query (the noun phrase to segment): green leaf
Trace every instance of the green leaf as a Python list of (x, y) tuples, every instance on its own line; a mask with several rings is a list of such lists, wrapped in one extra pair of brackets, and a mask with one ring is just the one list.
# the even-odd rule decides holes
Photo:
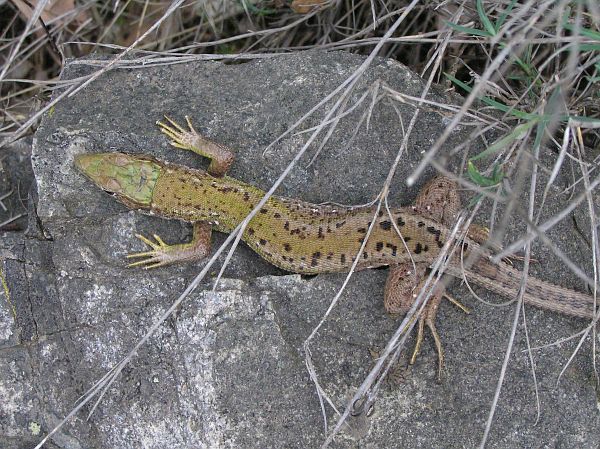
[(467, 171), (468, 175), (472, 182), (479, 186), (484, 188), (488, 187), (492, 187), (498, 185), (503, 179), (504, 175), (500, 169), (498, 164), (495, 165), (493, 169), (492, 176), (488, 177), (480, 173), (480, 172), (470, 159), (467, 164)]
[(517, 0), (511, 0), (511, 2), (507, 7), (504, 12), (501, 13), (495, 25), (496, 29), (499, 30), (504, 23), (507, 17), (510, 13), (515, 5)]
[(600, 119), (590, 117), (574, 115), (569, 115), (568, 118), (574, 120), (584, 123), (588, 123), (598, 125), (600, 125)]
[(568, 23), (564, 23), (564, 28), (574, 33), (578, 33), (579, 35), (587, 37), (591, 39), (596, 40), (600, 42), (600, 32), (598, 32), (588, 28), (577, 27), (572, 24)]
[(497, 34), (497, 30), (487, 16), (484, 9), (483, 5), (482, 0), (477, 0), (476, 3), (478, 15), (481, 22), (484, 28), (489, 34), (490, 36), (494, 36)]
[[(479, 100), (490, 106), (491, 106), (503, 112), (511, 114), (518, 118), (525, 119), (529, 120), (535, 117), (535, 115), (512, 108), (488, 97), (484, 96), (479, 98)], [(454, 83), (466, 91), (470, 93), (473, 89), (471, 87), (449, 74), (444, 72), (445, 76), (449, 79)]]
[(261, 8), (246, 0), (242, 0), (240, 3), (251, 13), (255, 14), (259, 16), (266, 16), (276, 14), (278, 11), (275, 9)]
[(498, 152), (503, 149), (515, 140), (520, 139), (523, 134), (539, 122), (541, 115), (528, 122), (519, 125), (509, 134), (505, 136), (477, 155), (471, 158), (470, 157), (470, 161), (474, 161), (482, 159)]
[(580, 51), (600, 51), (600, 44), (583, 43), (578, 46)]
[(477, 36), (486, 37), (490, 37), (489, 33), (486, 32), (475, 28), (472, 28), (459, 25), (452, 22), (446, 22), (447, 25), (452, 28), (460, 32)]
[(484, 196), (480, 193), (477, 193), (469, 202), (467, 205), (467, 208), (470, 209), (475, 206), (476, 203)]

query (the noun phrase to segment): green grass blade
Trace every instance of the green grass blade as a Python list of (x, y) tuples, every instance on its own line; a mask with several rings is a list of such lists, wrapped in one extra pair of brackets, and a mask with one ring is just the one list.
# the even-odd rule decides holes
[(482, 174), (470, 159), (467, 164), (467, 173), (471, 181), (480, 187), (486, 188), (487, 187), (492, 187), (498, 185), (502, 180), (504, 176), (503, 172), (499, 168), (498, 164), (495, 165), (491, 177), (488, 177)]
[(501, 13), (495, 25), (496, 29), (499, 30), (514, 7), (514, 4), (515, 6), (517, 0), (511, 0), (510, 4), (507, 7), (504, 12)]
[[(518, 118), (525, 119), (529, 120), (536, 117), (536, 115), (521, 111), (517, 109), (512, 108), (488, 97), (484, 96), (479, 98), (482, 102), (503, 112), (511, 114)], [(471, 87), (449, 74), (444, 72), (445, 76), (458, 86), (460, 87), (469, 93), (473, 90)]]
[(490, 37), (490, 36), (487, 32), (477, 29), (463, 26), (456, 24), (452, 22), (446, 22), (447, 25), (451, 28), (460, 32), (476, 36), (485, 37)]
[(491, 36), (495, 36), (498, 32), (490, 20), (487, 16), (484, 9), (482, 0), (477, 0), (476, 5), (479, 18), (484, 28), (489, 34)]
[(498, 152), (507, 146), (515, 140), (520, 139), (522, 135), (539, 122), (539, 117), (537, 117), (532, 120), (525, 123), (519, 125), (509, 134), (505, 136), (493, 144), (485, 150), (474, 157), (470, 158), (471, 161), (474, 161), (482, 159)]

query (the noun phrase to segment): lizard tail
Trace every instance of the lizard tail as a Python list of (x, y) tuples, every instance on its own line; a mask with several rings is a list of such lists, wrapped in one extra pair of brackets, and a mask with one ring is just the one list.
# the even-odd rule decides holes
[[(589, 319), (594, 318), (597, 313), (599, 305), (592, 296), (552, 284), (529, 275), (524, 296), (524, 302), (531, 305), (564, 314)], [(471, 270), (463, 269), (452, 264), (448, 268), (448, 273), (461, 279), (466, 275), (467, 280), (510, 299), (517, 297), (522, 280), (522, 272), (504, 263), (494, 264), (485, 258), (481, 258), (477, 263), (477, 272)]]

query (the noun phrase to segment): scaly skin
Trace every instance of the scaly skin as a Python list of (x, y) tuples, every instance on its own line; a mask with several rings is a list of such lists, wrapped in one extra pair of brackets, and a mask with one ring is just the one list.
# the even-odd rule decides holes
[[(137, 156), (120, 153), (99, 153), (79, 156), (76, 161), (78, 168), (85, 173), (102, 189), (115, 193), (118, 199), (131, 209), (138, 209), (150, 214), (192, 222), (209, 222), (216, 231), (231, 232), (247, 215), (264, 195), (264, 191), (231, 177), (216, 178), (203, 171), (167, 163), (145, 156)], [(313, 204), (291, 199), (272, 197), (248, 225), (243, 235), (244, 242), (270, 263), (287, 271), (305, 274), (349, 271), (374, 216), (375, 206), (349, 207)], [(411, 208), (392, 209), (392, 217), (380, 211), (364, 251), (357, 266), (359, 270), (410, 261), (409, 250), (415, 262), (433, 262), (447, 239), (450, 232), (448, 228), (413, 212)], [(593, 316), (592, 297), (530, 277), (525, 297), (527, 303), (566, 314), (589, 318)], [(518, 291), (521, 273), (504, 262), (496, 266), (483, 257), (465, 272), (468, 280), (509, 298), (514, 298)], [(450, 262), (447, 273), (462, 278), (462, 270), (458, 262)], [(463, 260), (479, 245), (470, 239), (465, 239)], [(126, 196), (127, 191), (120, 186), (132, 187), (136, 195)], [(407, 246), (399, 236), (392, 222), (396, 224)], [(138, 172), (132, 179), (124, 175)], [(120, 174), (114, 167), (122, 169)]]
[[(294, 199), (272, 197), (247, 225), (242, 237), (243, 241), (267, 261), (287, 271), (308, 274), (349, 271), (357, 254), (359, 258), (356, 270), (388, 265), (392, 267), (385, 290), (385, 306), (389, 313), (406, 312), (413, 300), (414, 282), (406, 273), (411, 272), (417, 285), (421, 283), (426, 269), (434, 262), (450, 235), (450, 229), (442, 223), (451, 224), (453, 211), (458, 207), (458, 196), (444, 177), (430, 183), (420, 195), (414, 207), (393, 209), (390, 214), (379, 212), (363, 252), (358, 253), (376, 212), (375, 206), (349, 206), (317, 205)], [(130, 265), (152, 267), (176, 262), (197, 260), (209, 254), (211, 228), (223, 232), (231, 232), (261, 200), (265, 192), (251, 185), (224, 175), (233, 160), (233, 154), (226, 148), (206, 140), (196, 133), (188, 120), (189, 132), (170, 120), (171, 126), (159, 123), (164, 133), (173, 139), (172, 145), (212, 158), (209, 173), (160, 161), (148, 156), (119, 153), (84, 154), (76, 157), (75, 163), (78, 169), (104, 190), (112, 193), (128, 207), (150, 214), (194, 223), (194, 239), (190, 244), (167, 245), (157, 235), (154, 242), (142, 236), (137, 236), (153, 248), (149, 251), (128, 256), (144, 258)], [(462, 259), (467, 260), (471, 254), (478, 255), (470, 268), (461, 266), (459, 254), (448, 260), (446, 273), (469, 281), (511, 299), (518, 294), (522, 273), (506, 263), (493, 264), (479, 244), (486, 240), (479, 227), (472, 227), (462, 243)], [(595, 317), (593, 297), (551, 284), (529, 276), (523, 300), (535, 306), (578, 317), (591, 318)], [(441, 371), (443, 356), (440, 339), (435, 329), (434, 319), (444, 291), (437, 288), (427, 311), (421, 316), (415, 356), (423, 336), (423, 326), (427, 325), (432, 331), (438, 351)]]
[[(192, 222), (209, 222), (216, 231), (230, 233), (259, 202), (266, 192), (230, 177), (215, 178), (203, 171), (166, 163), (144, 156), (135, 156), (118, 153), (81, 155), (77, 160), (78, 167), (89, 176), (96, 167), (109, 168), (109, 173), (91, 178), (102, 188), (115, 193), (129, 208), (142, 210), (150, 214)], [(269, 262), (287, 271), (305, 274), (349, 271), (374, 215), (375, 207), (350, 207), (312, 204), (303, 201), (272, 197), (250, 222), (243, 235), (243, 241)], [(431, 261), (446, 241), (448, 230), (433, 221), (412, 213), (410, 209), (396, 209), (390, 217), (380, 211), (368, 242), (358, 264), (358, 269), (377, 267), (410, 259), (407, 250), (395, 229), (392, 220), (399, 229), (415, 261)], [(138, 197), (128, 197), (118, 192), (121, 185), (134, 185)], [(132, 173), (132, 167), (141, 172), (139, 178), (132, 180), (115, 171), (113, 167), (121, 167), (124, 173)]]

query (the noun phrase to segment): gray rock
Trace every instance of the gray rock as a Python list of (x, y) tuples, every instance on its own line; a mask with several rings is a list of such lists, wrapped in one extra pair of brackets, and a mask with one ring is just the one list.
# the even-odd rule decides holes
[(27, 194), (33, 179), (33, 173), (30, 161), (32, 140), (31, 135), (15, 142), (9, 146), (0, 150), (0, 231), (21, 231), (25, 229), (27, 222), (26, 206), (27, 200)]
[[(4, 273), (12, 293), (9, 303), (0, 297), (0, 358), (0, 419), (2, 447), (32, 447), (70, 411), (79, 397), (120, 360), (182, 291), (203, 265), (176, 266), (148, 271), (125, 268), (125, 254), (144, 249), (133, 233), (160, 234), (170, 243), (190, 238), (190, 225), (132, 213), (93, 186), (73, 169), (73, 157), (79, 153), (118, 150), (151, 155), (196, 167), (205, 163), (189, 153), (172, 150), (153, 123), (165, 113), (179, 121), (188, 114), (199, 131), (238, 152), (231, 175), (268, 189), (309, 135), (288, 136), (263, 155), (266, 146), (352, 73), (364, 58), (343, 53), (302, 53), (238, 64), (212, 62), (111, 71), (73, 98), (63, 101), (43, 122), (35, 137), (33, 158), (39, 201), (36, 208), (44, 231), (25, 238), (0, 239)], [(319, 447), (325, 437), (320, 405), (304, 364), (303, 342), (321, 318), (345, 275), (320, 275), (311, 279), (286, 274), (263, 262), (247, 248), (240, 245), (215, 293), (210, 292), (215, 272), (137, 353), (87, 422), (84, 418), (90, 406), (53, 436), (51, 448)], [(406, 355), (382, 392), (371, 415), (352, 418), (352, 430), (343, 430), (332, 447), (475, 447), (480, 441), (508, 338), (513, 308), (492, 308), (473, 299), (467, 288), (456, 283), (450, 292), (474, 309), (469, 316), (444, 303), (437, 320), (446, 350), (446, 372), (442, 383), (436, 381), (436, 354), (428, 336), (416, 364), (408, 368)], [(597, 447), (600, 432), (588, 343), (557, 386), (556, 378), (574, 346), (573, 342), (534, 352), (542, 415), (537, 425), (534, 389), (521, 325), (488, 447)], [(344, 118), (314, 163), (307, 165), (315, 150), (311, 149), (285, 182), (280, 194), (315, 202), (365, 203), (375, 198), (400, 145), (402, 134), (394, 106), (387, 100), (376, 105), (368, 130), (364, 124), (352, 140), (364, 107)], [(381, 303), (386, 270), (371, 270), (355, 274), (311, 348), (320, 383), (338, 408), (343, 408), (373, 366), (372, 351), (383, 347), (401, 321), (386, 314)], [(391, 203), (409, 204), (432, 169), (411, 189), (403, 181), (448, 123), (447, 117), (428, 108), (424, 109), (392, 186)], [(380, 59), (368, 70), (353, 96), (354, 101), (379, 78), (402, 93), (419, 96), (424, 82), (400, 64)], [(586, 325), (583, 321), (527, 308), (528, 328), (534, 347), (571, 334)], [(533, 253), (544, 262), (532, 267), (534, 273), (567, 286), (581, 286), (549, 253), (536, 245)], [(589, 263), (589, 253), (583, 243), (567, 239), (572, 225), (566, 221), (549, 234), (579, 264)], [(69, 62), (61, 78), (70, 80), (93, 70), (81, 60)], [(442, 153), (465, 141), (469, 128), (465, 126), (454, 132)], [(560, 210), (560, 194), (553, 194), (547, 214)], [(414, 108), (398, 105), (406, 127)], [(516, 236), (523, 227), (513, 219), (508, 235)], [(498, 303), (500, 299), (478, 289), (481, 297)], [(300, 128), (317, 125), (323, 111)], [(450, 100), (434, 92), (432, 100), (446, 103)], [(456, 170), (461, 160), (448, 159), (448, 166)], [(483, 209), (481, 223), (490, 215), (490, 207)], [(330, 426), (336, 415), (326, 406)], [(219, 234), (214, 239), (214, 249), (224, 240)]]

